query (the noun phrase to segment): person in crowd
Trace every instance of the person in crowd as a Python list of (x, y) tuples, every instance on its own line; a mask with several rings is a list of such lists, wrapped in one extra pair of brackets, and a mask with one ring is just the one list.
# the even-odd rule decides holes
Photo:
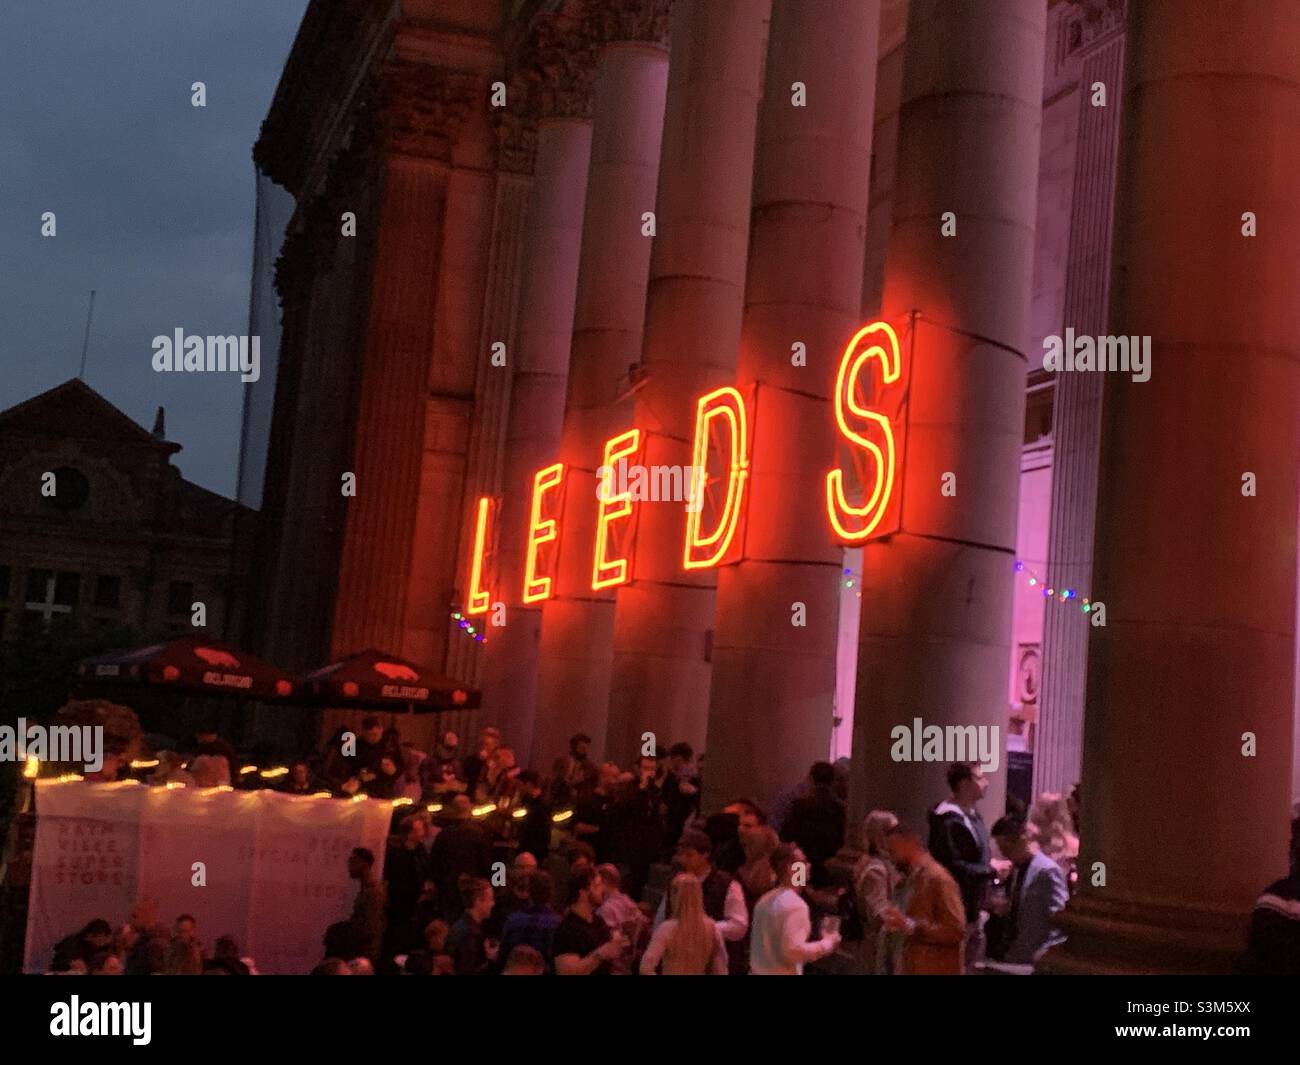
[(452, 926), (447, 941), (447, 950), (454, 961), (456, 975), (487, 975), (498, 956), (498, 941), (489, 936), (486, 923), (491, 914), (495, 900), (493, 889), (488, 880), (466, 876), (460, 886), (463, 909), (461, 915)]
[(602, 920), (613, 930), (619, 930), (627, 942), (625, 949), (611, 964), (616, 975), (630, 974), (637, 951), (647, 938), (650, 921), (640, 905), (622, 891), (622, 879), (618, 868), (609, 862), (596, 867), (596, 873), (604, 882), (604, 899), (597, 911)]
[(528, 770), (518, 774), (516, 795), (518, 810), (524, 811), (524, 816), (515, 820), (516, 837), (520, 850), (531, 853), (539, 861), (545, 861), (549, 853), (553, 826), (551, 805), (543, 796), (542, 778), (534, 771)]
[(810, 875), (809, 861), (796, 843), (781, 843), (772, 854), (771, 862), (778, 884), (758, 900), (753, 913), (750, 943), (750, 973), (757, 975), (801, 975), (805, 963), (827, 956), (838, 948), (841, 940), (837, 931), (810, 943), (811, 917), (808, 905), (802, 896)]
[(486, 727), (480, 733), (478, 749), (476, 753), (466, 757), (463, 762), (461, 779), (465, 781), (467, 795), (477, 795), (480, 778), (486, 770), (491, 757), (501, 745), (501, 731), (494, 727)]
[(881, 924), (886, 937), (885, 947), (888, 973), (898, 975), (960, 975), (963, 971), (967, 929), (966, 913), (961, 892), (955, 879), (926, 849), (917, 830), (897, 822), (885, 835), (890, 858), (903, 875), (893, 902), (881, 911)]
[(227, 786), (231, 784), (231, 775), (229, 764), (224, 756), (212, 754), (200, 754), (192, 759), (188, 766), (188, 772), (195, 787), (212, 787)]
[(197, 941), (197, 920), (191, 915), (187, 913), (179, 915), (176, 919), (173, 926), (172, 937), (173, 941), (178, 940), (185, 942)]
[(231, 935), (223, 935), (217, 939), (214, 947), (212, 959), (205, 965), (205, 975), (211, 967), (220, 967), (232, 975), (253, 975), (254, 968), (250, 961), (240, 956), (236, 940)]
[(126, 958), (126, 975), (149, 975), (161, 972), (166, 962), (167, 946), (170, 939), (166, 926), (159, 922), (157, 905), (152, 899), (142, 899), (133, 910), (129, 919), (130, 935), (135, 936)]
[(745, 851), (741, 836), (742, 823), (751, 825), (768, 823), (762, 809), (750, 799), (741, 798), (732, 801), (720, 812), (706, 819), (704, 828), (714, 842), (713, 862), (719, 868), (734, 875), (745, 862)]
[(183, 784), (187, 786), (194, 786), (196, 780), (186, 767), (187, 761), (185, 756), (175, 751), (163, 750), (157, 753), (158, 765), (148, 777), (148, 783), (153, 786), (163, 786), (170, 783)]
[(104, 955), (93, 963), (89, 970), (90, 975), (104, 975), (109, 976), (124, 975), (124, 966), (120, 957), (111, 953)]
[(114, 936), (112, 928), (108, 921), (103, 919), (96, 919), (91, 921), (78, 932), (59, 941), (54, 948), (55, 954), (70, 959), (81, 959), (91, 971), (105, 958), (113, 953)]
[(639, 900), (649, 877), (651, 865), (659, 859), (663, 844), (664, 830), (661, 788), (654, 782), (658, 771), (658, 760), (653, 756), (643, 756), (639, 759), (636, 779), (623, 786), (610, 812), (611, 836), (611, 859), (628, 869), (624, 887), (632, 897)]
[(288, 773), (280, 783), (278, 790), (288, 794), (297, 795), (303, 795), (310, 794), (317, 790), (310, 768), (307, 762), (303, 760), (297, 760), (290, 764)]
[(552, 943), (555, 932), (561, 921), (561, 915), (552, 907), (553, 893), (553, 883), (549, 874), (542, 870), (533, 870), (528, 880), (529, 905), (524, 909), (515, 912), (506, 921), (501, 936), (501, 954), (508, 958), (515, 947), (522, 944), (534, 948), (548, 964), (552, 956)]
[(622, 952), (627, 942), (620, 930), (611, 930), (597, 913), (604, 900), (605, 881), (587, 868), (571, 876), (569, 886), (570, 908), (556, 928), (552, 941), (555, 971), (559, 975), (610, 975), (612, 963)]
[(591, 789), (596, 785), (598, 774), (596, 766), (587, 758), (592, 739), (582, 732), (570, 737), (568, 754), (555, 759), (552, 769), (549, 792), (550, 801), (557, 806), (572, 804), (581, 792)]
[(833, 794), (834, 768), (828, 762), (817, 762), (810, 769), (808, 790), (793, 802), (780, 831), (781, 841), (797, 843), (811, 863), (812, 887), (824, 887), (829, 879), (826, 864), (837, 852), (844, 841), (846, 816), (844, 803)]
[(401, 760), (398, 767), (399, 772), (395, 783), (394, 798), (408, 798), (413, 802), (418, 802), (423, 794), (423, 785), (420, 772), (423, 762), (428, 759), (426, 754), (409, 741), (402, 741), (400, 750)]
[(422, 976), (434, 975), (434, 959), (427, 951), (419, 950), (406, 955), (401, 967), (401, 975)]
[(348, 966), (351, 974), (355, 976), (375, 976), (375, 971), (374, 967), (368, 958), (361, 956), (348, 960)]
[[(744, 971), (744, 960), (741, 950), (749, 929), (749, 916), (741, 884), (728, 874), (713, 867), (711, 860), (712, 842), (706, 833), (700, 830), (688, 829), (682, 835), (675, 854), (675, 863), (681, 870), (697, 879), (700, 883), (705, 914), (716, 924), (727, 947), (732, 972), (739, 974)], [(661, 901), (655, 920), (656, 929), (666, 918), (667, 896)]]
[(610, 814), (619, 784), (620, 768), (612, 762), (604, 762), (601, 767), (593, 785), (578, 791), (574, 800), (573, 832), (576, 838), (591, 845), (598, 861), (604, 862), (608, 860), (611, 844), (609, 828)]
[(348, 963), (343, 959), (335, 957), (327, 957), (312, 970), (310, 975), (317, 976), (348, 976), (353, 975)]
[(200, 726), (196, 731), (190, 743), (182, 751), (192, 759), (201, 756), (218, 756), (225, 759), (227, 782), (239, 769), (238, 755), (233, 745), (221, 737), (215, 723), (208, 722)]
[(436, 743), (432, 755), (421, 763), (419, 771), (422, 787), (421, 801), (428, 803), (446, 801), (455, 795), (463, 793), (468, 789), (463, 776), (461, 762), (459, 758), (459, 739), (455, 732), (445, 731)]
[(383, 885), (373, 876), (374, 854), (366, 848), (355, 848), (348, 857), (348, 873), (350, 878), (358, 882), (358, 893), (349, 919), (330, 926), (326, 933), (325, 948), (327, 955), (345, 957), (365, 956), (374, 961), (380, 957), (385, 927), (385, 902)]
[(973, 971), (982, 955), (981, 908), (986, 889), (994, 874), (990, 861), (990, 843), (987, 828), (976, 806), (988, 788), (982, 769), (970, 763), (954, 763), (947, 771), (947, 782), (952, 795), (932, 808), (929, 817), (929, 852), (952, 876), (959, 886), (965, 909), (968, 932), (965, 958), (968, 971)]
[(680, 742), (673, 745), (668, 752), (667, 766), (662, 785), (666, 832), (665, 845), (669, 853), (673, 851), (688, 822), (699, 815), (701, 781), (694, 768), (694, 751), (689, 743)]
[(1242, 966), (1243, 972), (1255, 975), (1300, 976), (1300, 815), (1292, 820), (1290, 847), (1290, 875), (1269, 885), (1256, 901), (1250, 920), (1246, 953)]
[(1032, 841), (1036, 843), (1046, 857), (1056, 862), (1065, 874), (1068, 883), (1074, 879), (1078, 855), (1079, 842), (1070, 811), (1069, 799), (1056, 793), (1044, 792), (1029, 810), (1027, 827)]
[(898, 818), (889, 811), (874, 810), (864, 820), (863, 835), (864, 852), (855, 865), (853, 872), (854, 904), (862, 925), (863, 936), (860, 947), (860, 957), (868, 974), (880, 974), (884, 971), (881, 955), (882, 943), (882, 916), (891, 903), (899, 884), (899, 874), (890, 857), (887, 840), (888, 834), (898, 823)]
[[(740, 816), (740, 839), (746, 861), (736, 870), (736, 877), (742, 888), (747, 909), (751, 911), (759, 898), (775, 886), (776, 881), (770, 858), (780, 842), (778, 834), (770, 825), (756, 823), (753, 814)], [(746, 826), (746, 816), (755, 823)]]
[(525, 944), (519, 944), (510, 951), (501, 975), (544, 975), (547, 970), (546, 961), (537, 950)]
[(727, 953), (721, 926), (706, 914), (705, 898), (701, 880), (688, 871), (675, 876), (670, 885), (671, 916), (659, 923), (641, 960), (639, 970), (642, 975), (655, 975), (662, 965), (662, 975), (726, 975), (728, 971)]
[(497, 899), (489, 923), (489, 927), (494, 935), (500, 937), (506, 923), (513, 914), (528, 908), (531, 903), (529, 884), (531, 876), (539, 867), (537, 860), (530, 852), (521, 850), (513, 859), (507, 879), (507, 888)]
[(1066, 876), (1060, 865), (1042, 852), (1038, 844), (1032, 841), (1024, 821), (1013, 816), (1005, 816), (993, 824), (991, 835), (1001, 855), (1012, 864), (1005, 895), (990, 903), (990, 913), (1000, 919), (1000, 932), (997, 943), (989, 941), (988, 958), (1011, 965), (1033, 965), (1045, 951), (1064, 941), (1064, 935), (1053, 926), (1053, 917), (1063, 910), (1069, 898)]
[(476, 801), (494, 803), (500, 806), (509, 806), (513, 803), (517, 788), (517, 779), (520, 772), (513, 749), (503, 746), (497, 748), (488, 759), (486, 766), (479, 776), (475, 793)]
[(384, 866), (387, 904), (387, 921), (384, 944), (384, 957), (415, 950), (419, 944), (419, 927), (415, 922), (416, 908), (425, 884), (431, 874), (431, 859), (423, 844), (425, 821), (411, 814), (400, 821), (394, 838), (387, 849)]
[(202, 948), (196, 940), (188, 940), (175, 936), (168, 945), (163, 970), (164, 975), (202, 975), (204, 962)]
[(443, 908), (443, 915), (450, 923), (460, 914), (459, 878), (465, 876), (485, 879), (490, 877), (492, 857), (490, 844), (481, 825), (473, 820), (470, 799), (464, 795), (456, 795), (447, 806), (445, 813), (450, 822), (439, 834), (434, 843), (431, 854), (432, 872)]

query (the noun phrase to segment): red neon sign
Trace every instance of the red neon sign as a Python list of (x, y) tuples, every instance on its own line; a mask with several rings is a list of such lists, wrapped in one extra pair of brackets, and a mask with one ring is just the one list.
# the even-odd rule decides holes
[[(846, 439), (862, 448), (871, 456), (874, 472), (870, 478), (871, 490), (861, 507), (850, 504), (844, 492), (844, 470), (832, 469), (826, 476), (826, 500), (828, 517), (835, 534), (848, 543), (865, 541), (878, 526), (893, 495), (897, 459), (892, 425), (888, 416), (862, 406), (857, 399), (859, 377), (870, 362), (879, 362), (881, 383), (888, 385), (897, 381), (901, 373), (900, 349), (896, 333), (886, 322), (877, 321), (858, 331), (848, 343), (839, 367), (835, 389), (835, 417), (840, 431)], [(861, 432), (849, 424), (848, 415), (861, 419)], [(880, 444), (864, 434), (873, 430), (879, 435)]]
[(466, 609), (469, 614), (485, 614), (490, 606), (490, 593), (482, 588), (486, 534), (490, 504), (490, 497), (480, 497), (478, 502), (472, 553), (468, 600)]
[[(699, 399), (694, 438), (692, 499), (688, 507), (683, 564), (687, 570), (716, 566), (729, 549), (737, 527), (748, 469), (748, 435), (746, 410), (743, 398), (736, 389), (728, 386), (709, 393)], [(727, 426), (730, 454), (725, 500), (713, 529), (702, 535), (701, 525), (711, 424), (720, 419)]]
[(641, 430), (632, 429), (607, 441), (601, 470), (600, 503), (597, 517), (592, 582), (592, 589), (597, 590), (625, 583), (630, 579), (630, 565), (627, 556), (609, 560), (606, 556), (610, 526), (613, 521), (630, 517), (633, 507), (632, 493), (625, 488), (619, 492), (612, 491), (619, 463), (636, 453), (640, 448)]
[(550, 597), (552, 593), (552, 579), (548, 576), (537, 577), (537, 562), (538, 550), (541, 545), (555, 540), (559, 534), (555, 518), (541, 519), (543, 495), (560, 485), (563, 475), (563, 463), (556, 463), (538, 471), (535, 475), (526, 552), (522, 599), (524, 603), (536, 602)]

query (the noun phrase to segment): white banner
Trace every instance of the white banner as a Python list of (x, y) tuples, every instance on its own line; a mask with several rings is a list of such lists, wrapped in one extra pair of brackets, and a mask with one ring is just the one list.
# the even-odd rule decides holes
[[(290, 796), (268, 791), (226, 791), (209, 788), (160, 788), (132, 782), (109, 784), (37, 781), (37, 830), (31, 882), (24, 964), (25, 972), (46, 972), (56, 943), (98, 917), (120, 928), (139, 899), (156, 901), (160, 920), (169, 924), (181, 913), (193, 914), (208, 952), (220, 935), (234, 935), (241, 954), (253, 957), (260, 973), (307, 973), (323, 956), (322, 938), (328, 925), (349, 916), (357, 888), (347, 875), (347, 856), (354, 847), (368, 847), (376, 856), (375, 876), (380, 879), (392, 810), (391, 803)], [(201, 862), (206, 886), (195, 886), (196, 864)]]

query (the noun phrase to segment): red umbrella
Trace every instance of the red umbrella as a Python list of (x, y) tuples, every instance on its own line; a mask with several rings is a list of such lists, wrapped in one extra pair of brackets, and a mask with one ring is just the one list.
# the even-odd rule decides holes
[(262, 700), (281, 701), (293, 696), (294, 683), (290, 675), (255, 657), (221, 642), (198, 636), (184, 636), (169, 641), (132, 650), (111, 653), (86, 659), (79, 667), (79, 676), (94, 683), (144, 685), (181, 691)]
[(375, 649), (368, 649), (343, 657), (306, 675), (298, 681), (306, 701), (324, 706), (341, 707), (360, 707), (393, 711), (408, 707), (415, 712), (476, 708), (480, 703), (482, 694), (428, 668)]

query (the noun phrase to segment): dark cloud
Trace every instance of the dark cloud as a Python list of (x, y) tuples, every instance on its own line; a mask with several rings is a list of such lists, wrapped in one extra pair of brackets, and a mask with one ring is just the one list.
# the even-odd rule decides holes
[[(89, 290), (97, 289), (87, 382), (147, 428), (158, 404), (167, 407), (168, 436), (185, 446), (176, 461), (187, 477), (224, 494), (234, 493), (243, 387), (236, 375), (154, 374), (150, 340), (180, 327), (193, 334), (247, 332), (255, 190), (251, 150), (306, 4), (306, 0), (11, 0), (0, 7), (0, 293), (0, 409), (77, 375)], [(45, 210), (57, 213), (57, 238), (41, 238), (40, 217)], [(191, 84), (206, 83), (207, 108), (191, 107)]]

